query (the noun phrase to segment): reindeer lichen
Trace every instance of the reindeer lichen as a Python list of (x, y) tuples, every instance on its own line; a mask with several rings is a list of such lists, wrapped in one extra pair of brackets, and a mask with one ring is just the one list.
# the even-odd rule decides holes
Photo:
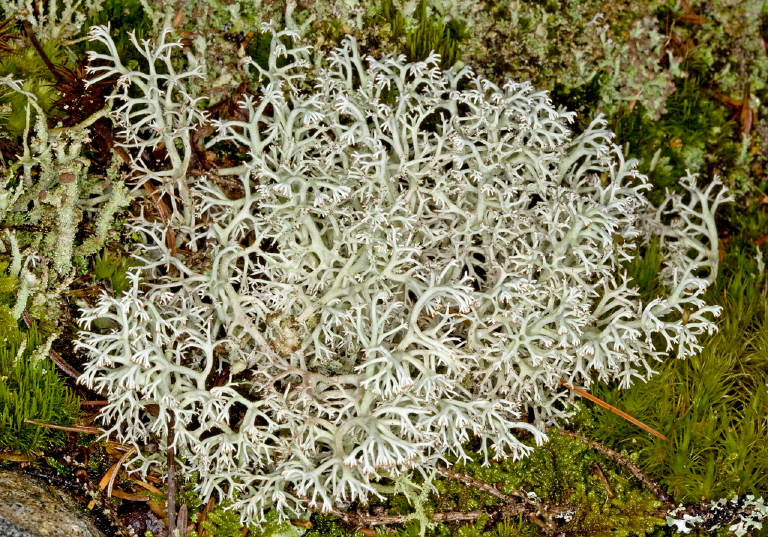
[[(103, 296), (96, 306), (84, 309), (79, 347), (91, 357), (80, 381), (110, 399), (102, 413), (107, 433), (135, 447), (157, 437), (163, 449), (174, 446), (185, 473), (198, 472), (200, 497), (230, 497), (244, 520), (260, 520), (268, 507), (284, 514), (377, 496), (376, 481), (451, 460), (469, 461), (466, 442), (473, 437), (481, 459), (525, 456), (533, 449), (517, 433), (544, 441), (544, 426), (568, 415), (561, 383), (588, 386), (594, 379), (619, 381), (624, 387), (653, 374), (652, 364), (673, 349), (681, 359), (701, 349), (696, 337), (713, 330), (718, 308), (705, 305), (701, 295), (716, 272), (718, 255), (713, 213), (726, 198), (717, 181), (700, 190), (693, 175), (681, 180), (686, 196), (670, 196), (657, 212), (644, 198), (645, 180), (623, 156), (599, 117), (578, 137), (567, 127), (574, 114), (553, 108), (546, 94), (525, 83), (495, 84), (471, 71), (442, 72), (437, 54), (412, 64), (401, 57), (362, 57), (353, 38), (327, 56), (324, 68), (312, 72), (314, 89), (308, 88), (309, 54), (294, 32), (273, 30), (267, 66), (243, 58), (244, 72), (257, 71), (264, 83), (259, 95), (242, 97), (240, 118), (213, 121), (217, 131), (205, 147), (229, 145), (245, 155), (237, 165), (201, 175), (188, 174), (189, 131), (207, 121), (186, 85), (202, 74), (200, 67), (174, 72), (171, 59), (176, 43), (133, 40), (153, 69), (148, 73), (126, 69), (117, 56), (107, 28), (97, 26), (90, 35), (108, 48), (94, 80), (118, 74), (123, 88), (112, 113), (140, 184), (151, 181), (176, 201), (166, 222), (141, 214), (129, 226), (141, 240), (137, 254), (143, 265), (122, 297)], [(622, 268), (638, 244), (656, 235), (665, 257), (664, 294), (644, 304)], [(150, 168), (141, 156), (163, 141), (170, 157)], [(107, 318), (116, 328), (103, 334), (89, 328)], [(161, 460), (145, 453), (136, 460), (144, 470)]]

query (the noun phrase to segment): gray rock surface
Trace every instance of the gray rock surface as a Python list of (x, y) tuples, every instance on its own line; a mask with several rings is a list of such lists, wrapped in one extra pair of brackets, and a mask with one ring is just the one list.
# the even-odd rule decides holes
[(46, 484), (41, 480), (9, 471), (0, 469), (0, 537), (105, 537), (87, 516), (80, 512), (71, 498), (62, 492)]

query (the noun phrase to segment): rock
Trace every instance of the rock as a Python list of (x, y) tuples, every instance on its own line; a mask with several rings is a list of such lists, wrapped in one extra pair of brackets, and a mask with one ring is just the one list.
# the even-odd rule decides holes
[(39, 479), (0, 469), (0, 537), (105, 537), (87, 516), (80, 512), (72, 499), (67, 495), (47, 485)]

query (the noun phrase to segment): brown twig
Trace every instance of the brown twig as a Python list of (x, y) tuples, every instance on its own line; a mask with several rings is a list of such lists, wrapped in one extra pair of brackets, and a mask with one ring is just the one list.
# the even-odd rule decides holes
[(515, 501), (515, 498), (500, 491), (495, 487), (491, 485), (464, 474), (460, 474), (451, 470), (443, 468), (438, 468), (438, 473), (456, 481), (472, 486), (482, 491), (495, 496), (505, 502)]
[(602, 468), (598, 462), (593, 463), (591, 468), (594, 474), (602, 483), (604, 487), (609, 498), (614, 499), (615, 495)]
[(175, 461), (175, 450), (173, 446), (174, 436), (174, 419), (172, 414), (169, 418), (168, 433), (166, 454), (168, 470), (167, 477), (167, 501), (166, 506), (167, 510), (168, 530), (168, 537), (174, 537), (175, 530), (176, 516), (175, 496), (176, 490)]
[(136, 449), (132, 447), (128, 450), (121, 456), (121, 457), (115, 465), (115, 468), (110, 477), (107, 487), (107, 496), (112, 496), (114, 483), (120, 468), (125, 462), (129, 456), (135, 453)]
[(63, 372), (71, 377), (76, 379), (80, 377), (81, 373), (68, 364), (55, 350), (51, 349), (50, 352), (50, 357)]
[(87, 434), (103, 434), (104, 430), (97, 427), (76, 426), (62, 426), (50, 424), (34, 421), (35, 420), (24, 419), (24, 422), (27, 423), (54, 429)]
[[(329, 512), (355, 527), (365, 527), (398, 524), (403, 524), (413, 519), (410, 515), (390, 515), (386, 514), (374, 515), (365, 515), (355, 512), (347, 513), (343, 512), (333, 507)], [(431, 519), (439, 522), (462, 521), (469, 521), (474, 520), (489, 513), (484, 511), (452, 512), (435, 512)]]
[(580, 388), (574, 386), (568, 385), (565, 381), (561, 380), (561, 384), (575, 393), (610, 411), (655, 436), (664, 440), (669, 440), (666, 436), (659, 432), (637, 419), (613, 406)]
[(646, 488), (652, 492), (663, 502), (670, 505), (674, 504), (674, 499), (660, 488), (657, 484), (643, 473), (638, 466), (634, 464), (631, 460), (612, 449), (594, 440), (590, 439), (581, 433), (568, 431), (560, 428), (560, 433), (567, 437), (578, 439), (584, 442), (591, 448), (612, 459), (629, 470)]

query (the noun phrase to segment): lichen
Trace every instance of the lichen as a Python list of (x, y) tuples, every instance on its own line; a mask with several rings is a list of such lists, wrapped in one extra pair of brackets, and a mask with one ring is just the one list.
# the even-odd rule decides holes
[[(500, 87), (469, 70), (441, 72), (436, 54), (413, 64), (400, 57), (362, 58), (352, 37), (328, 56), (324, 67), (310, 72), (316, 90), (304, 92), (310, 73), (309, 51), (295, 32), (273, 30), (266, 67), (246, 58), (241, 66), (264, 81), (259, 97), (243, 96), (240, 119), (215, 121), (217, 133), (204, 144), (234, 146), (243, 156), (237, 165), (216, 170), (217, 177), (186, 175), (189, 131), (207, 121), (187, 87), (201, 70), (175, 71), (167, 28), (158, 42), (134, 43), (150, 63), (168, 67), (167, 74), (130, 71), (120, 62), (106, 27), (90, 33), (111, 51), (98, 57), (97, 78), (120, 75), (123, 88), (111, 118), (124, 129), (121, 144), (128, 152), (139, 184), (155, 179), (175, 203), (165, 223), (138, 215), (129, 226), (141, 239), (138, 254), (144, 264), (123, 297), (103, 296), (96, 307), (84, 308), (79, 346), (91, 357), (81, 381), (110, 399), (102, 414), (108, 433), (137, 447), (154, 435), (174, 446), (187, 473), (198, 472), (201, 498), (227, 493), (245, 521), (259, 520), (269, 507), (284, 515), (312, 507), (329, 510), (336, 501), (364, 501), (377, 495), (375, 481), (415, 468), (425, 471), (448, 456), (466, 460), (465, 441), (476, 437), (482, 458), (525, 456), (532, 448), (517, 437), (520, 431), (542, 441), (544, 425), (566, 415), (560, 382), (589, 386), (595, 379), (615, 379), (624, 386), (652, 374), (651, 362), (674, 348), (681, 358), (699, 351), (698, 336), (714, 329), (710, 317), (718, 312), (700, 297), (716, 272), (718, 257), (714, 210), (727, 199), (716, 180), (702, 190), (692, 174), (680, 180), (687, 197), (673, 193), (655, 210), (643, 199), (644, 180), (614, 144), (599, 117), (578, 137), (567, 128), (574, 114), (553, 108), (545, 93), (512, 81)], [(664, 255), (663, 295), (643, 304), (619, 270), (639, 242), (657, 236)], [(139, 156), (162, 140), (170, 156), (150, 169)], [(110, 333), (95, 332), (92, 323), (105, 317), (116, 325)], [(140, 454), (136, 462), (145, 470), (160, 461)]]

